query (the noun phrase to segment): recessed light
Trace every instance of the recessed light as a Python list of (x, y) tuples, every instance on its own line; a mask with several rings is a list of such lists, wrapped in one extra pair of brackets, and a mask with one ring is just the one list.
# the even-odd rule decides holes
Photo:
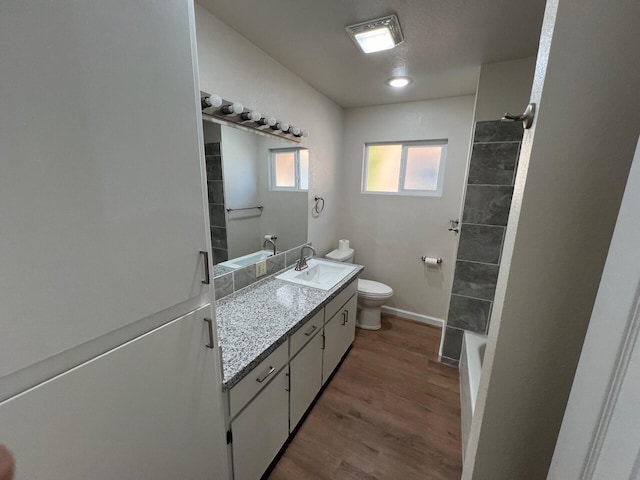
[(346, 27), (347, 32), (363, 52), (367, 54), (391, 49), (403, 41), (403, 36), (398, 19), (396, 15), (388, 16), (352, 25)]
[(408, 77), (393, 77), (390, 79), (386, 81), (388, 85), (396, 88), (400, 88), (404, 87), (408, 85), (412, 82), (412, 79)]

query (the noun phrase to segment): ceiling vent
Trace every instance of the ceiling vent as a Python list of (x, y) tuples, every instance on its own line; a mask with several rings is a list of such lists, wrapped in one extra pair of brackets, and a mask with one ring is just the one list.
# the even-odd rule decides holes
[(363, 52), (367, 54), (391, 49), (402, 42), (404, 39), (400, 25), (397, 17), (395, 14), (347, 26), (346, 31)]

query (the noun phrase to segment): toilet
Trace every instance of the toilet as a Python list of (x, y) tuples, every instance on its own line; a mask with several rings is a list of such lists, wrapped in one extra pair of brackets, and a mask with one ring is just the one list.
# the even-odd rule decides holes
[[(368, 330), (378, 330), (381, 326), (380, 311), (383, 304), (393, 296), (393, 292), (392, 288), (380, 282), (369, 280), (357, 279), (357, 291), (358, 295), (357, 302), (358, 308), (356, 324), (357, 327)], [(326, 255), (326, 258), (347, 263), (353, 263), (354, 255), (354, 249), (348, 248), (343, 250), (337, 249), (330, 252)]]

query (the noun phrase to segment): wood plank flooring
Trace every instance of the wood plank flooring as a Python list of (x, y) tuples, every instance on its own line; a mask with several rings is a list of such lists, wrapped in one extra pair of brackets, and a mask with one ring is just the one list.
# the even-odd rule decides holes
[(437, 362), (440, 329), (388, 316), (383, 316), (383, 328), (374, 332), (357, 329), (353, 348), (323, 393), (269, 476), (269, 480), (358, 480), (419, 479), (458, 480), (461, 475), (461, 438), (458, 370)]

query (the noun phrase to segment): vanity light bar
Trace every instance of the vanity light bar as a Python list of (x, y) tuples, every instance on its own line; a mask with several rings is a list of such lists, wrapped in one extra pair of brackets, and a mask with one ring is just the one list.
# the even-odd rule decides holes
[(220, 118), (226, 121), (240, 125), (244, 127), (254, 129), (270, 135), (296, 142), (300, 142), (300, 139), (309, 135), (308, 130), (278, 120), (274, 117), (268, 116), (263, 116), (260, 112), (248, 109), (238, 102), (233, 102), (225, 100), (219, 95), (201, 92), (201, 104), (203, 113), (212, 117)]

